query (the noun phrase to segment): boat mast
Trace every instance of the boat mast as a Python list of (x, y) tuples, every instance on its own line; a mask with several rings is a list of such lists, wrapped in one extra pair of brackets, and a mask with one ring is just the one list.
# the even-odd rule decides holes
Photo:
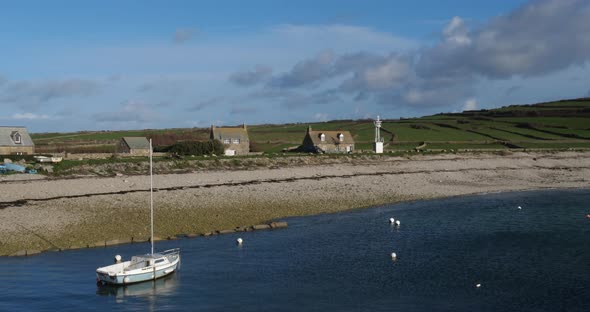
[(153, 180), (152, 157), (153, 159), (152, 152), (152, 139), (150, 138), (149, 144), (150, 152), (149, 150), (150, 166), (150, 211), (151, 217), (150, 215), (151, 223), (151, 254), (153, 257), (154, 251), (154, 247), (153, 220), (154, 216), (153, 215)]

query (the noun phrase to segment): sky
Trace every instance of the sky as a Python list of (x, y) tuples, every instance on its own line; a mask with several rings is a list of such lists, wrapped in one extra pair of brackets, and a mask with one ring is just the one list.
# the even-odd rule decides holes
[(32, 132), (48, 132), (205, 127), (219, 125), (313, 122), (341, 119), (417, 117), (432, 114), (590, 96), (590, 0), (445, 0), (355, 0), (342, 0), (156, 1), (152, 0), (94, 1), (18, 1), (0, 0), (0, 125), (25, 126)]

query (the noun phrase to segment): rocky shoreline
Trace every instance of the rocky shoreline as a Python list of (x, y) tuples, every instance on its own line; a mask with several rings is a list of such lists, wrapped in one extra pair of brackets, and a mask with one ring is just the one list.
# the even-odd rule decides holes
[[(509, 155), (477, 154), (389, 157), (354, 162), (246, 170), (196, 170), (192, 173), (174, 174), (159, 174), (154, 176), (156, 217), (155, 226), (156, 236), (172, 239), (176, 237), (219, 234), (251, 229), (253, 224), (270, 226), (269, 222), (287, 217), (329, 213), (408, 200), (427, 199), (478, 193), (553, 188), (585, 188), (590, 186), (590, 154), (582, 152), (561, 152), (557, 153), (516, 153)], [(101, 246), (132, 241), (147, 241), (149, 237), (149, 182), (146, 176), (121, 176), (105, 178), (87, 177), (72, 179), (47, 179), (23, 176), (7, 176), (0, 179), (0, 255), (25, 255), (47, 250), (61, 250)]]

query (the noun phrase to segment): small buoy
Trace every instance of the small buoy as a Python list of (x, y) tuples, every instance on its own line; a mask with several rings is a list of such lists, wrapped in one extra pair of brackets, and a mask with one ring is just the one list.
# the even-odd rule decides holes
[(238, 245), (242, 245), (243, 241), (243, 239), (241, 238), (237, 238), (236, 243)]
[(123, 258), (119, 255), (117, 255), (113, 258), (115, 259), (115, 263), (120, 263), (122, 259)]
[(522, 207), (520, 206), (518, 206), (518, 209), (522, 209)]
[(475, 285), (477, 287), (475, 288), (480, 288), (482, 285), (479, 283)]
[(395, 220), (394, 218), (390, 218), (389, 220), (390, 224), (394, 224)]
[(396, 260), (397, 256), (395, 252), (392, 252), (391, 255), (392, 260)]
[(587, 213), (586, 218), (590, 218), (590, 214), (588, 214)]
[(130, 278), (129, 277), (125, 277), (123, 280), (124, 283), (129, 283), (130, 282)]
[(396, 220), (395, 223), (397, 226), (400, 226), (401, 222), (398, 220)]

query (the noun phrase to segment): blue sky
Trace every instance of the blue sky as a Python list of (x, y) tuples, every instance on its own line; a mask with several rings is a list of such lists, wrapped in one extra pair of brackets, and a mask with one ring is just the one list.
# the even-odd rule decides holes
[(211, 124), (224, 125), (322, 121), (336, 119), (374, 118), (379, 114), (387, 119), (578, 97), (590, 96), (590, 2), (581, 0), (491, 1), (448, 0), (380, 1), (146, 1), (0, 1), (0, 109), (0, 125), (25, 125), (34, 132), (191, 127), (206, 127)]

